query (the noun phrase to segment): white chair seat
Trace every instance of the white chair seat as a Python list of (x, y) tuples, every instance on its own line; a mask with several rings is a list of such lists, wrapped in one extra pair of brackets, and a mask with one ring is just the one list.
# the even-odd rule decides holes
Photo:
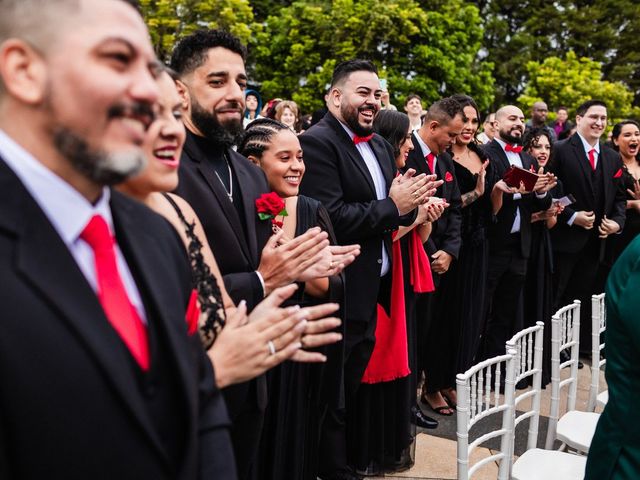
[(604, 408), (608, 401), (608, 390), (606, 390), (597, 395), (596, 399), (596, 403), (598, 407)]
[(546, 450), (536, 448), (527, 450), (524, 454), (517, 459), (512, 468), (512, 479), (517, 480), (582, 480), (584, 477), (587, 457), (558, 451)]
[(596, 426), (601, 414), (590, 412), (586, 412), (573, 410), (563, 415), (557, 423), (556, 438), (570, 447), (586, 453), (588, 453), (591, 442), (595, 432)]

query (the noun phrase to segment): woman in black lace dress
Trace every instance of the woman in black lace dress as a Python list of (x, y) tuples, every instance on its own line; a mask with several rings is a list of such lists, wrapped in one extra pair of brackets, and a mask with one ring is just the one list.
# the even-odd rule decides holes
[(474, 364), (484, 326), (486, 307), (486, 288), (488, 261), (488, 244), (485, 230), (491, 221), (491, 205), (485, 188), (492, 170), (487, 157), (477, 144), (475, 138), (479, 124), (478, 108), (472, 98), (464, 95), (453, 96), (463, 107), (465, 124), (450, 151), (454, 161), (455, 175), (461, 193), (462, 207), (462, 219), (461, 230), (462, 244), (457, 262), (453, 262), (447, 277), (447, 292), (449, 301), (443, 303), (451, 307), (449, 314), (452, 337), (450, 341), (451, 349), (450, 360), (441, 364), (451, 366), (449, 373), (452, 389), (441, 393), (453, 404), (453, 399), (456, 374), (465, 371)]
[[(315, 480), (317, 476), (321, 420), (327, 409), (340, 407), (343, 401), (342, 386), (342, 343), (323, 349), (328, 361), (323, 365), (305, 365), (288, 362), (268, 372), (269, 403), (266, 410), (258, 471), (260, 480)], [(283, 230), (285, 241), (302, 234), (310, 228), (318, 226), (327, 232), (332, 245), (337, 244), (328, 213), (319, 201), (297, 194), (305, 170), (300, 143), (295, 133), (285, 125), (274, 119), (256, 119), (248, 126), (238, 151), (264, 170), (270, 188), (284, 200), (287, 214), (273, 217), (274, 231)], [(341, 302), (344, 294), (343, 276), (339, 274), (304, 282), (289, 303), (303, 305), (314, 305), (326, 301)], [(353, 260), (359, 252), (359, 247), (352, 246)]]

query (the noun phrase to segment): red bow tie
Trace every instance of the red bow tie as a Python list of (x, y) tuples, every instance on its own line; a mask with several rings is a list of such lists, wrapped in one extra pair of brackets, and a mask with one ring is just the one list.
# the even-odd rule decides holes
[(506, 144), (505, 149), (506, 152), (512, 152), (517, 153), (519, 154), (523, 149), (523, 147), (521, 146)]
[(362, 142), (368, 142), (373, 138), (374, 134), (372, 134), (363, 137), (355, 135), (353, 139), (354, 145), (357, 145)]

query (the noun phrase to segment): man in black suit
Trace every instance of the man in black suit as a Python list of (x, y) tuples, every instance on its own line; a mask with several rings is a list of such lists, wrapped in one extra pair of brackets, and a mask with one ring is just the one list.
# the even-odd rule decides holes
[(527, 191), (523, 188), (510, 188), (502, 178), (511, 165), (529, 170), (538, 171), (538, 166), (534, 158), (523, 152), (520, 145), (524, 131), (524, 116), (521, 110), (513, 105), (501, 107), (496, 113), (497, 134), (493, 141), (483, 147), (490, 160), (493, 171), (491, 198), (493, 207), (494, 221), (488, 232), (490, 250), (488, 271), (487, 294), (489, 301), (489, 310), (483, 337), (482, 352), (483, 358), (488, 358), (504, 352), (505, 342), (515, 333), (523, 327), (519, 307), (520, 298), (524, 284), (528, 260), (531, 249), (531, 214), (536, 211), (548, 209), (551, 205), (551, 197), (548, 192), (555, 184), (555, 180), (551, 174), (540, 175), (532, 191)]
[(112, 0), (55, 1), (7, 0), (0, 3), (0, 265), (2, 317), (0, 323), (0, 478), (133, 479), (236, 478), (225, 404), (215, 386), (212, 369), (196, 333), (189, 335), (185, 318), (190, 296), (190, 271), (183, 245), (173, 228), (162, 218), (107, 186), (135, 173), (145, 161), (140, 148), (159, 93), (153, 77), (157, 64), (142, 17), (128, 2)]
[(620, 185), (623, 164), (619, 154), (598, 141), (607, 125), (607, 109), (604, 101), (590, 100), (578, 107), (576, 116), (577, 134), (564, 141), (555, 144), (552, 159), (552, 168), (562, 185), (564, 193), (574, 195), (575, 203), (567, 207), (559, 216), (557, 225), (551, 232), (556, 271), (555, 280), (556, 290), (555, 305), (557, 309), (576, 299), (581, 300), (581, 351), (590, 351), (590, 311), (590, 296), (595, 293), (594, 288), (598, 267), (602, 259), (605, 238), (620, 231), (624, 227), (626, 202), (624, 189)]
[[(375, 344), (376, 306), (378, 302), (389, 303), (390, 288), (391, 232), (400, 225), (411, 224), (416, 206), (425, 202), (430, 188), (427, 176), (413, 177), (413, 171), (393, 179), (396, 171), (392, 148), (386, 141), (373, 133), (373, 119), (381, 107), (380, 98), (382, 92), (375, 67), (371, 62), (363, 60), (351, 60), (338, 65), (334, 71), (327, 102), (329, 111), (323, 119), (300, 137), (305, 156), (306, 170), (301, 187), (301, 193), (321, 201), (329, 211), (338, 242), (342, 244), (358, 243), (361, 247), (360, 256), (345, 270), (346, 284), (345, 387), (348, 423), (353, 416), (357, 391)], [(335, 478), (346, 479), (355, 477), (347, 469), (344, 426), (338, 412), (331, 412), (330, 440), (322, 444), (330, 449), (321, 453), (321, 477), (326, 480)]]
[[(438, 391), (451, 387), (452, 378), (447, 378), (449, 369), (441, 363), (450, 359), (448, 352), (452, 346), (444, 339), (449, 322), (439, 313), (447, 310), (447, 306), (441, 304), (440, 299), (444, 298), (443, 292), (446, 287), (444, 278), (452, 262), (457, 258), (461, 244), (460, 230), (461, 226), (461, 197), (459, 188), (455, 178), (455, 170), (451, 156), (446, 152), (462, 129), (464, 111), (460, 104), (452, 98), (446, 98), (436, 102), (428, 108), (423, 125), (411, 135), (415, 150), (410, 152), (406, 166), (429, 175), (434, 174), (441, 184), (435, 194), (450, 204), (441, 217), (434, 223), (432, 232), (425, 246), (428, 255), (432, 262), (431, 268), (436, 288), (435, 292), (419, 296), (417, 308), (419, 321), (418, 376), (424, 371), (426, 379), (421, 397), (435, 409), (444, 408), (446, 414), (447, 404)], [(440, 322), (433, 322), (433, 318), (440, 318)], [(416, 412), (421, 413), (416, 405)]]
[[(182, 39), (174, 49), (170, 65), (180, 77), (177, 83), (182, 99), (187, 137), (180, 164), (180, 182), (176, 192), (190, 203), (201, 220), (206, 236), (218, 263), (227, 290), (235, 303), (245, 299), (250, 310), (275, 288), (300, 279), (306, 270), (321, 258), (322, 252), (328, 245), (327, 234), (314, 228), (282, 247), (277, 246), (275, 236), (269, 241), (272, 231), (270, 222), (259, 219), (254, 202), (260, 195), (269, 191), (264, 172), (232, 149), (243, 132), (244, 93), (247, 83), (244, 61), (247, 51), (237, 38), (222, 30), (202, 30)], [(261, 376), (254, 380), (223, 389), (233, 424), (232, 437), (236, 453), (239, 477), (245, 479), (255, 475), (254, 467), (267, 398), (265, 377)]]

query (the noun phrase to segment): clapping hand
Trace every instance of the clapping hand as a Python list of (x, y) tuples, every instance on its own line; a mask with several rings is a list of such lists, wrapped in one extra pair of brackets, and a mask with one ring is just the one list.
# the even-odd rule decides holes
[(549, 172), (545, 173), (543, 167), (540, 167), (538, 174), (539, 176), (533, 189), (534, 192), (540, 194), (545, 193), (549, 191), (554, 188), (557, 184), (557, 177), (553, 173)]
[(413, 169), (409, 169), (402, 175), (398, 175), (393, 181), (388, 196), (392, 199), (399, 211), (400, 215), (406, 215), (420, 205), (426, 202), (429, 197), (434, 194), (437, 187), (442, 184), (442, 181), (435, 181), (436, 176), (423, 174), (415, 176), (416, 171)]

